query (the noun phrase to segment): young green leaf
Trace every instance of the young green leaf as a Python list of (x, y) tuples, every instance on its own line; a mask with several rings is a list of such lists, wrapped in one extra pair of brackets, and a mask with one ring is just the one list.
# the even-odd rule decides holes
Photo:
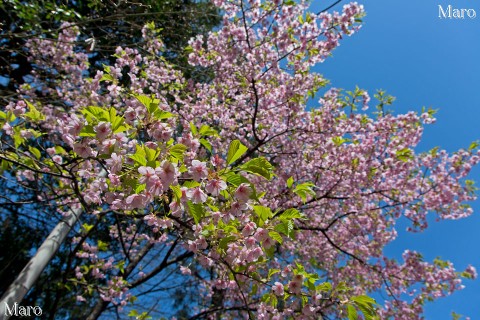
[(294, 182), (294, 181), (293, 177), (289, 177), (287, 180), (287, 187), (290, 189), (292, 186)]
[(314, 184), (310, 182), (306, 182), (299, 185), (297, 185), (293, 191), (295, 193), (305, 202), (308, 195), (315, 196), (315, 191), (313, 191)]
[(248, 149), (245, 145), (243, 145), (239, 140), (235, 140), (230, 143), (229, 149), (227, 155), (227, 164), (229, 165), (240, 158)]
[(272, 217), (272, 212), (270, 208), (262, 206), (253, 206), (254, 211), (262, 221), (265, 221)]
[(188, 147), (182, 144), (177, 144), (173, 146), (172, 146), (169, 151), (170, 155), (171, 155), (175, 158), (181, 161), (183, 161), (184, 155)]
[(147, 161), (145, 157), (145, 155), (139, 154), (137, 153), (133, 155), (130, 155), (130, 158), (142, 166), (146, 166), (147, 165)]
[(212, 152), (212, 144), (211, 146), (210, 142), (203, 138), (202, 138), (198, 140), (200, 141), (199, 142), (210, 152)]
[(198, 132), (196, 127), (194, 123), (192, 122), (189, 123), (190, 129), (193, 135), (197, 135)]
[(34, 121), (44, 120), (45, 118), (45, 117), (42, 113), (37, 110), (33, 104), (25, 100), (26, 103), (29, 109), (29, 111), (24, 114), (27, 117)]
[(270, 231), (269, 234), (270, 237), (274, 240), (281, 244), (283, 243), (283, 239), (281, 235), (278, 232), (274, 231)]
[(292, 208), (285, 210), (280, 216), (280, 220), (284, 221), (287, 220), (291, 220), (296, 219), (303, 218), (303, 215), (297, 209)]
[(149, 97), (144, 95), (137, 95), (134, 97), (148, 109), (153, 101), (154, 100)]
[(188, 210), (194, 219), (195, 223), (198, 224), (201, 219), (205, 216), (205, 209), (203, 205), (201, 204), (194, 204), (193, 202), (189, 201), (187, 203)]
[(356, 310), (355, 307), (350, 304), (348, 304), (347, 307), (347, 315), (349, 320), (356, 320), (358, 319), (358, 315)]
[(294, 229), (293, 221), (289, 220), (288, 220), (279, 224), (274, 227), (274, 230), (285, 235), (286, 236), (291, 238), (292, 237), (293, 227)]
[(267, 180), (271, 180), (273, 176), (273, 167), (265, 158), (261, 157), (260, 158), (256, 158), (251, 160), (244, 164), (239, 167), (241, 170), (261, 176), (267, 179)]

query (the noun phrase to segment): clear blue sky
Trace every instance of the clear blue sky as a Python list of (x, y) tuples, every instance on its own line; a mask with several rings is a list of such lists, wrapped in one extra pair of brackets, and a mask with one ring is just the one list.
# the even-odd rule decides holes
[[(438, 146), (451, 152), (461, 148), (467, 148), (472, 141), (480, 138), (480, 1), (442, 0), (403, 1), (399, 0), (356, 0), (364, 5), (367, 12), (362, 29), (352, 37), (344, 39), (331, 58), (317, 68), (334, 86), (351, 90), (358, 86), (372, 93), (377, 89), (383, 89), (397, 98), (394, 108), (397, 112), (420, 110), (422, 106), (430, 106), (439, 110), (436, 123), (426, 128), (423, 141), (417, 150), (422, 151)], [(454, 263), (459, 271), (471, 263), (480, 271), (480, 199), (473, 204), (475, 212), (470, 218), (457, 221), (433, 221), (424, 233), (414, 234), (399, 230), (399, 237), (386, 251), (389, 255), (397, 257), (407, 248), (422, 252), (426, 260), (430, 261), (439, 256)], [(451, 319), (451, 311), (470, 316), (472, 320), (480, 319), (480, 280), (465, 282), (466, 288), (447, 298), (426, 305), (426, 319)], [(479, 16), (472, 20), (439, 20), (438, 4), (445, 8), (450, 4), (456, 8), (474, 8)], [(314, 8), (327, 7), (333, 0), (313, 0)], [(476, 167), (471, 176), (480, 186), (480, 169)]]

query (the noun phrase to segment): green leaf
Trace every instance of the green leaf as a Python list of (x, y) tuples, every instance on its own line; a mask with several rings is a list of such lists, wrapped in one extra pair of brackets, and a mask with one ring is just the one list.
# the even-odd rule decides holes
[(110, 120), (113, 133), (117, 133), (122, 132), (127, 130), (127, 128), (128, 127), (124, 126), (124, 118), (120, 116), (117, 115), (115, 108), (111, 107), (109, 110)]
[(184, 153), (186, 152), (187, 148), (188, 147), (182, 144), (177, 144), (173, 146), (172, 146), (169, 151), (170, 155), (181, 161), (183, 161), (184, 157)]
[(196, 127), (193, 122), (190, 122), (190, 128), (193, 135), (197, 135), (198, 132)]
[(403, 162), (407, 162), (409, 160), (413, 159), (413, 153), (410, 149), (406, 148), (399, 150), (396, 151), (396, 156), (399, 160)]
[(452, 320), (460, 320), (462, 317), (462, 315), (458, 314), (453, 311), (451, 312)]
[(207, 125), (202, 125), (202, 126), (199, 131), (199, 133), (203, 136), (218, 136), (218, 132), (214, 129)]
[(30, 146), (28, 148), (31, 154), (32, 153), (38, 161), (39, 158), (40, 160), (41, 155), (40, 151), (37, 148)]
[(280, 272), (282, 270), (276, 269), (269, 269), (268, 275), (268, 279), (269, 279), (275, 274)]
[(365, 295), (359, 295), (361, 296), (356, 296), (351, 298), (350, 300), (353, 301), (356, 306), (361, 310), (364, 315), (366, 320), (373, 319), (374, 319), (376, 315), (375, 304), (376, 306), (376, 301), (372, 298)]
[(179, 186), (177, 185), (171, 185), (170, 188), (173, 192), (175, 198), (178, 202), (182, 197), (182, 192)]
[(146, 184), (138, 184), (140, 185), (136, 186), (135, 191), (136, 194), (139, 194), (146, 189)]
[(207, 200), (207, 206), (214, 212), (220, 211), (220, 209), (211, 203), (212, 202)]
[(255, 296), (257, 294), (258, 290), (258, 286), (255, 282), (252, 286), (251, 295)]
[(355, 158), (353, 159), (352, 160), (352, 166), (355, 170), (358, 166), (359, 164), (359, 158)]
[(98, 250), (104, 252), (108, 250), (108, 243), (101, 240), (98, 240), (98, 245), (97, 243)]
[(290, 220), (302, 218), (304, 217), (303, 214), (296, 209), (292, 208), (286, 210), (280, 215), (280, 219), (285, 221), (286, 220)]
[(135, 317), (139, 315), (137, 310), (133, 309), (131, 310), (130, 311), (127, 316), (131, 317)]
[(249, 180), (242, 176), (238, 174), (232, 173), (234, 172), (230, 172), (222, 176), (226, 178), (225, 180), (229, 183), (237, 187), (242, 183), (246, 183), (250, 184)]
[(306, 182), (296, 186), (296, 188), (292, 191), (295, 193), (305, 202), (308, 195), (315, 196), (315, 193), (312, 188), (316, 186), (314, 184), (310, 182)]
[(147, 161), (145, 155), (146, 154), (135, 153), (134, 155), (130, 155), (129, 157), (136, 162), (142, 166), (146, 166), (147, 165)]
[(110, 115), (107, 111), (100, 107), (96, 106), (89, 106), (81, 110), (81, 113), (86, 117), (88, 122), (91, 124), (95, 122), (102, 121), (110, 121)]
[(332, 141), (337, 147), (349, 141), (349, 139), (345, 139), (341, 137), (334, 137), (333, 136)]
[(272, 212), (270, 208), (262, 206), (253, 206), (254, 212), (258, 215), (260, 219), (264, 222), (270, 218), (272, 217)]
[(119, 126), (115, 128), (117, 129), (114, 129), (113, 133), (119, 133), (127, 131), (129, 127), (128, 127), (124, 125), (119, 125)]
[(471, 143), (468, 149), (470, 151), (474, 150), (475, 149), (480, 145), (478, 141), (475, 141)]
[(227, 249), (228, 244), (235, 241), (237, 239), (236, 237), (231, 235), (232, 236), (227, 236), (222, 238), (219, 242), (219, 248), (223, 249), (223, 250)]
[(356, 320), (358, 319), (358, 315), (356, 310), (355, 307), (350, 304), (348, 304), (347, 307), (347, 311), (348, 319), (351, 320)]
[(227, 165), (229, 165), (240, 158), (248, 149), (245, 145), (243, 145), (239, 140), (235, 140), (231, 142), (227, 155)]
[(182, 164), (179, 169), (178, 169), (180, 173), (183, 173), (188, 171), (188, 168), (183, 164)]
[(112, 75), (108, 74), (104, 74), (100, 80), (100, 82), (107, 81), (114, 82), (114, 79)]
[(473, 281), (474, 277), (471, 273), (465, 271), (458, 274), (460, 275), (460, 276), (467, 279), (472, 279)]
[(200, 183), (196, 181), (190, 180), (188, 180), (183, 183), (184, 188), (185, 187), (190, 188), (194, 188), (200, 186)]
[[(150, 148), (145, 146), (144, 148), (146, 156), (147, 161), (149, 162), (153, 162), (158, 159), (157, 158), (159, 154), (159, 151)], [(151, 166), (154, 167), (154, 166), (155, 165)]]
[(45, 118), (45, 116), (38, 111), (33, 104), (25, 100), (26, 103), (29, 109), (29, 111), (24, 114), (27, 117), (34, 121), (44, 120)]
[(83, 226), (82, 227), (85, 231), (87, 234), (94, 226), (95, 225), (90, 225), (85, 223), (81, 225)]
[(273, 231), (270, 231), (269, 234), (270, 237), (274, 240), (281, 244), (283, 243), (283, 239), (281, 235), (277, 232)]
[(118, 117), (117, 116), (117, 111), (114, 107), (110, 107), (110, 109), (108, 109), (108, 113), (110, 117), (110, 122), (112, 122), (112, 124), (116, 121)]
[(288, 220), (279, 224), (274, 227), (274, 230), (285, 235), (286, 236), (291, 238), (294, 225), (292, 220)]
[(135, 98), (147, 108), (147, 111), (150, 107), (150, 105), (153, 101), (153, 99), (147, 96), (143, 95), (135, 95)]
[(206, 212), (204, 206), (201, 204), (194, 204), (193, 202), (189, 201), (187, 203), (188, 210), (194, 219), (195, 223), (198, 224), (200, 220), (204, 217)]
[(202, 138), (198, 140), (211, 154), (212, 150), (212, 144), (211, 146), (210, 142), (203, 138)]
[(323, 282), (325, 283), (322, 283), (316, 286), (316, 290), (319, 291), (328, 292), (332, 290), (332, 286), (331, 283), (327, 282)]
[(360, 296), (355, 296), (351, 298), (352, 301), (357, 302), (363, 303), (366, 304), (376, 305), (376, 300), (368, 296), (364, 295), (358, 295)]
[(83, 127), (82, 128), (79, 134), (80, 137), (96, 137), (96, 133), (92, 125), (87, 125)]
[(156, 99), (152, 100), (147, 107), (147, 112), (148, 110), (149, 114), (154, 115), (154, 114), (159, 108), (159, 101)]
[(158, 120), (162, 120), (170, 118), (172, 118), (174, 115), (171, 113), (157, 108), (153, 113), (154, 118)]
[(261, 176), (270, 181), (273, 176), (273, 167), (265, 158), (261, 157), (260, 158), (256, 158), (251, 160), (244, 164), (239, 167), (241, 170)]
[(287, 180), (287, 187), (290, 188), (291, 188), (294, 182), (294, 181), (293, 177), (289, 177)]
[(193, 52), (194, 50), (192, 46), (189, 45), (185, 47), (184, 50), (186, 54), (189, 54)]
[(136, 319), (139, 320), (145, 320), (152, 319), (152, 317), (147, 313), (149, 312), (145, 311), (143, 312), (141, 313), (143, 314), (138, 315)]

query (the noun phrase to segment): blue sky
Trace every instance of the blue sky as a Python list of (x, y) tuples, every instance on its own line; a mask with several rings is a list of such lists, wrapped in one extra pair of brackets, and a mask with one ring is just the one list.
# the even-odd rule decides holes
[[(403, 1), (397, 0), (356, 0), (364, 5), (367, 12), (362, 30), (352, 37), (344, 39), (331, 58), (317, 68), (334, 86), (351, 90), (357, 85), (373, 94), (378, 89), (383, 89), (397, 98), (393, 108), (398, 112), (419, 111), (424, 106), (439, 109), (436, 123), (427, 127), (417, 151), (423, 151), (438, 146), (451, 152), (469, 146), (470, 142), (480, 139), (480, 1), (442, 0)], [(454, 263), (459, 271), (471, 263), (480, 270), (480, 199), (473, 204), (475, 214), (464, 220), (432, 222), (427, 230), (419, 235), (399, 230), (399, 237), (385, 252), (398, 258), (406, 248), (422, 252), (426, 260), (430, 261), (439, 256)], [(451, 311), (470, 316), (472, 320), (480, 319), (480, 281), (465, 281), (466, 288), (448, 297), (426, 305), (426, 319), (451, 319)], [(475, 19), (453, 20), (439, 19), (439, 5), (446, 9), (449, 4), (456, 8), (474, 8), (479, 16)], [(334, 0), (313, 0), (315, 10), (326, 7)], [(480, 168), (475, 168), (470, 176), (480, 184)]]

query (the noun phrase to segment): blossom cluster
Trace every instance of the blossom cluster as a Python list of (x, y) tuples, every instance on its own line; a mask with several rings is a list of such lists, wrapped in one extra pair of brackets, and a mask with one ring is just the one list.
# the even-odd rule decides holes
[[(311, 71), (311, 67), (327, 58), (342, 38), (358, 31), (364, 10), (357, 2), (344, 5), (342, 13), (310, 13), (303, 1), (214, 0), (224, 12), (223, 26), (206, 37), (198, 36), (190, 41), (189, 63), (196, 68), (209, 68), (215, 76), (208, 83), (186, 79), (160, 56), (162, 45), (149, 26), (144, 28), (144, 50), (118, 47), (113, 64), (93, 75), (88, 75), (88, 57), (74, 46), (79, 29), (64, 24), (57, 43), (43, 39), (32, 40), (28, 46), (37, 69), (32, 75), (34, 81), (20, 89), (27, 101), (11, 102), (0, 115), (2, 133), (16, 149), (3, 157), (17, 163), (19, 184), (55, 180), (55, 191), (48, 195), (66, 215), (70, 208), (82, 208), (90, 214), (94, 223), (84, 225), (76, 242), (79, 262), (74, 271), (74, 282), (79, 288), (78, 302), (93, 294), (92, 285), (102, 301), (123, 306), (134, 299), (128, 289), (152, 278), (154, 272), (175, 263), (179, 278), (201, 282), (205, 299), (195, 307), (199, 314), (220, 308), (212, 302), (217, 290), (222, 290), (223, 306), (237, 311), (223, 315), (233, 318), (255, 312), (258, 319), (310, 318), (316, 315), (344, 316), (348, 309), (374, 305), (363, 295), (375, 292), (388, 292), (388, 298), (379, 302), (378, 313), (385, 318), (419, 319), (425, 301), (435, 299), (462, 288), (459, 275), (448, 261), (424, 262), (420, 254), (405, 251), (402, 264), (385, 256), (383, 248), (397, 237), (396, 222), (403, 216), (411, 221), (411, 230), (420, 231), (428, 227), (427, 216), (435, 212), (440, 219), (459, 219), (473, 213), (465, 203), (475, 198), (473, 184), (465, 178), (480, 158), (475, 146), (452, 154), (436, 149), (424, 154), (414, 153), (426, 124), (436, 121), (430, 112), (394, 115), (387, 112), (367, 113), (371, 101), (367, 92), (359, 89), (349, 94), (332, 88), (319, 99), (317, 108), (308, 110), (305, 102), (327, 83), (322, 76)], [(108, 226), (110, 242), (89, 240), (89, 231), (110, 216), (115, 223)], [(158, 261), (158, 269), (141, 260), (160, 245), (172, 260)], [(42, 74), (51, 72), (54, 86), (43, 85)], [(476, 278), (475, 268), (469, 267), (462, 273), (465, 278)], [(41, 95), (49, 97), (46, 103), (31, 103)], [(128, 87), (122, 84), (125, 76), (130, 79)]]

